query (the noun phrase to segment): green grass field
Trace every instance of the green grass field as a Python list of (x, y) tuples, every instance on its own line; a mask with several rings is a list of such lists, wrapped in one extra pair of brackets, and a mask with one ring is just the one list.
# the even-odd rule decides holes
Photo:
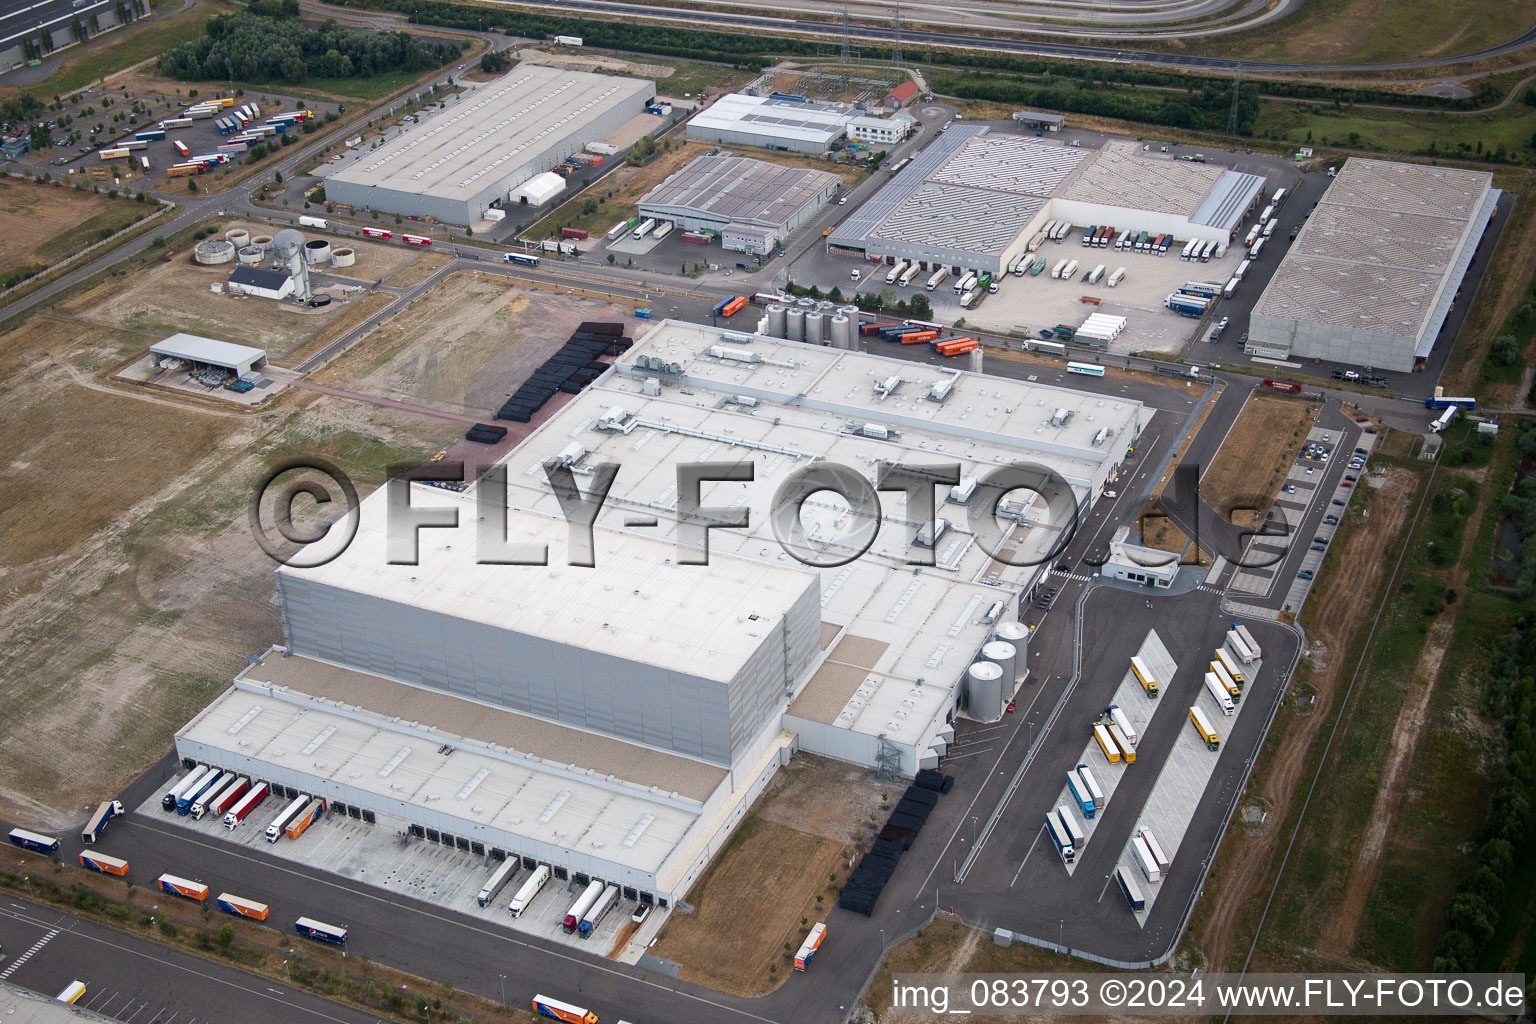
[(1357, 106), (1338, 109), (1319, 103), (1296, 103), (1265, 98), (1261, 105), (1254, 135), (1302, 145), (1313, 144), (1413, 154), (1436, 153), (1445, 157), (1475, 159), (1480, 153), (1495, 154), (1501, 146), (1509, 157), (1524, 164), (1536, 160), (1536, 107), (1518, 101), (1496, 111), (1463, 114), (1409, 109), (1391, 109)]
[(158, 208), (156, 204), (131, 202), (125, 198), (114, 201), (108, 208), (38, 246), (35, 253), (51, 265), (131, 225), (155, 212)]

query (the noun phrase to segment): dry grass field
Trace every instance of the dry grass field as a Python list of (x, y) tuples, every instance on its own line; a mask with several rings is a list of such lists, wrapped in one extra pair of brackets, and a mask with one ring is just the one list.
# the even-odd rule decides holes
[(1316, 403), (1256, 393), (1249, 398), (1212, 463), (1201, 478), (1201, 492), (1203, 500), (1219, 513), (1236, 505), (1246, 505), (1257, 509), (1235, 525), (1251, 526), (1263, 521), (1264, 514), (1271, 506), (1280, 482), (1295, 459), (1321, 407)]
[(0, 176), (0, 225), (7, 243), (0, 251), (0, 275), (28, 266), (49, 266), (149, 215), (157, 207), (121, 199), (113, 199), (88, 191)]
[[(673, 913), (650, 953), (683, 964), (680, 978), (728, 993), (747, 996), (768, 992), (792, 974), (793, 954), (812, 924), (827, 919), (837, 900), (838, 885), (847, 877), (847, 861), (876, 817), (900, 797), (900, 788), (875, 784), (867, 771), (842, 763), (802, 756), (784, 768), (691, 893), (692, 914)], [(764, 900), (763, 893), (777, 893), (776, 899)]]

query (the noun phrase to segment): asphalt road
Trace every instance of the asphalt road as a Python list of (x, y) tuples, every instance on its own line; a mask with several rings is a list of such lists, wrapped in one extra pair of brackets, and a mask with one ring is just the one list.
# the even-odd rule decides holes
[(52, 997), (76, 979), (87, 985), (78, 1006), (129, 1024), (223, 1024), (234, 1019), (245, 1024), (371, 1024), (379, 1017), (286, 985), (270, 982), (230, 965), (196, 956), (116, 929), (61, 913), (58, 909), (7, 894), (0, 897), (0, 971), (10, 983)]

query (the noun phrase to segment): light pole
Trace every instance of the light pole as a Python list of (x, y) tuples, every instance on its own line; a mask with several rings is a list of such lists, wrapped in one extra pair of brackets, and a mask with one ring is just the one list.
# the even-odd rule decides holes
[(505, 992), (505, 981), (506, 977), (504, 973), (499, 975), (501, 988), (501, 1001), (505, 1007), (507, 1004)]

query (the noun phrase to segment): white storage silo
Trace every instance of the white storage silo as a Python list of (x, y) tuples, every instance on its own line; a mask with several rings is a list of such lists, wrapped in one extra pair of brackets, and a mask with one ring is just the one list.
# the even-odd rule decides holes
[(850, 350), (854, 348), (852, 331), (850, 322), (845, 315), (839, 313), (832, 316), (830, 322), (830, 341), (833, 348), (845, 350)]
[(242, 248), (250, 244), (250, 236), (248, 232), (243, 229), (230, 229), (224, 233), (224, 238), (236, 247), (237, 249)]
[(805, 323), (806, 313), (804, 309), (798, 307), (787, 310), (786, 317), (786, 339), (794, 341), (805, 341)]
[(249, 244), (265, 252), (271, 249), (273, 242), (273, 236), (265, 234), (257, 234), (250, 237)]
[(244, 265), (259, 265), (262, 261), (265, 255), (263, 250), (252, 245), (248, 245), (238, 250), (238, 262)]
[(1003, 685), (1003, 671), (997, 664), (987, 661), (979, 661), (970, 666), (967, 673), (966, 685), (968, 712), (972, 718), (986, 722), (999, 720), (1004, 712)]
[(785, 306), (780, 303), (770, 304), (767, 310), (768, 316), (768, 332), (770, 336), (777, 338), (786, 338), (787, 311)]
[(316, 239), (305, 242), (303, 249), (305, 262), (311, 265), (328, 261), (331, 256), (331, 245), (329, 241), (324, 239)]
[(1020, 682), (1027, 673), (1028, 667), (1027, 661), (1030, 632), (1028, 627), (1016, 621), (1008, 620), (998, 624), (993, 633), (994, 640), (1005, 642), (1012, 645), (1016, 650), (1015, 667), (1015, 683)]
[(354, 249), (344, 247), (332, 249), (331, 262), (333, 267), (348, 267), (354, 265), (355, 261), (355, 254)]
[(1017, 651), (1013, 644), (999, 640), (994, 640), (982, 645), (981, 656), (983, 660), (996, 664), (1002, 671), (1001, 683), (1004, 693), (1011, 696), (1017, 676)]
[(824, 314), (817, 311), (810, 311), (804, 315), (804, 340), (811, 344), (824, 344), (826, 340), (825, 333), (826, 327)]

